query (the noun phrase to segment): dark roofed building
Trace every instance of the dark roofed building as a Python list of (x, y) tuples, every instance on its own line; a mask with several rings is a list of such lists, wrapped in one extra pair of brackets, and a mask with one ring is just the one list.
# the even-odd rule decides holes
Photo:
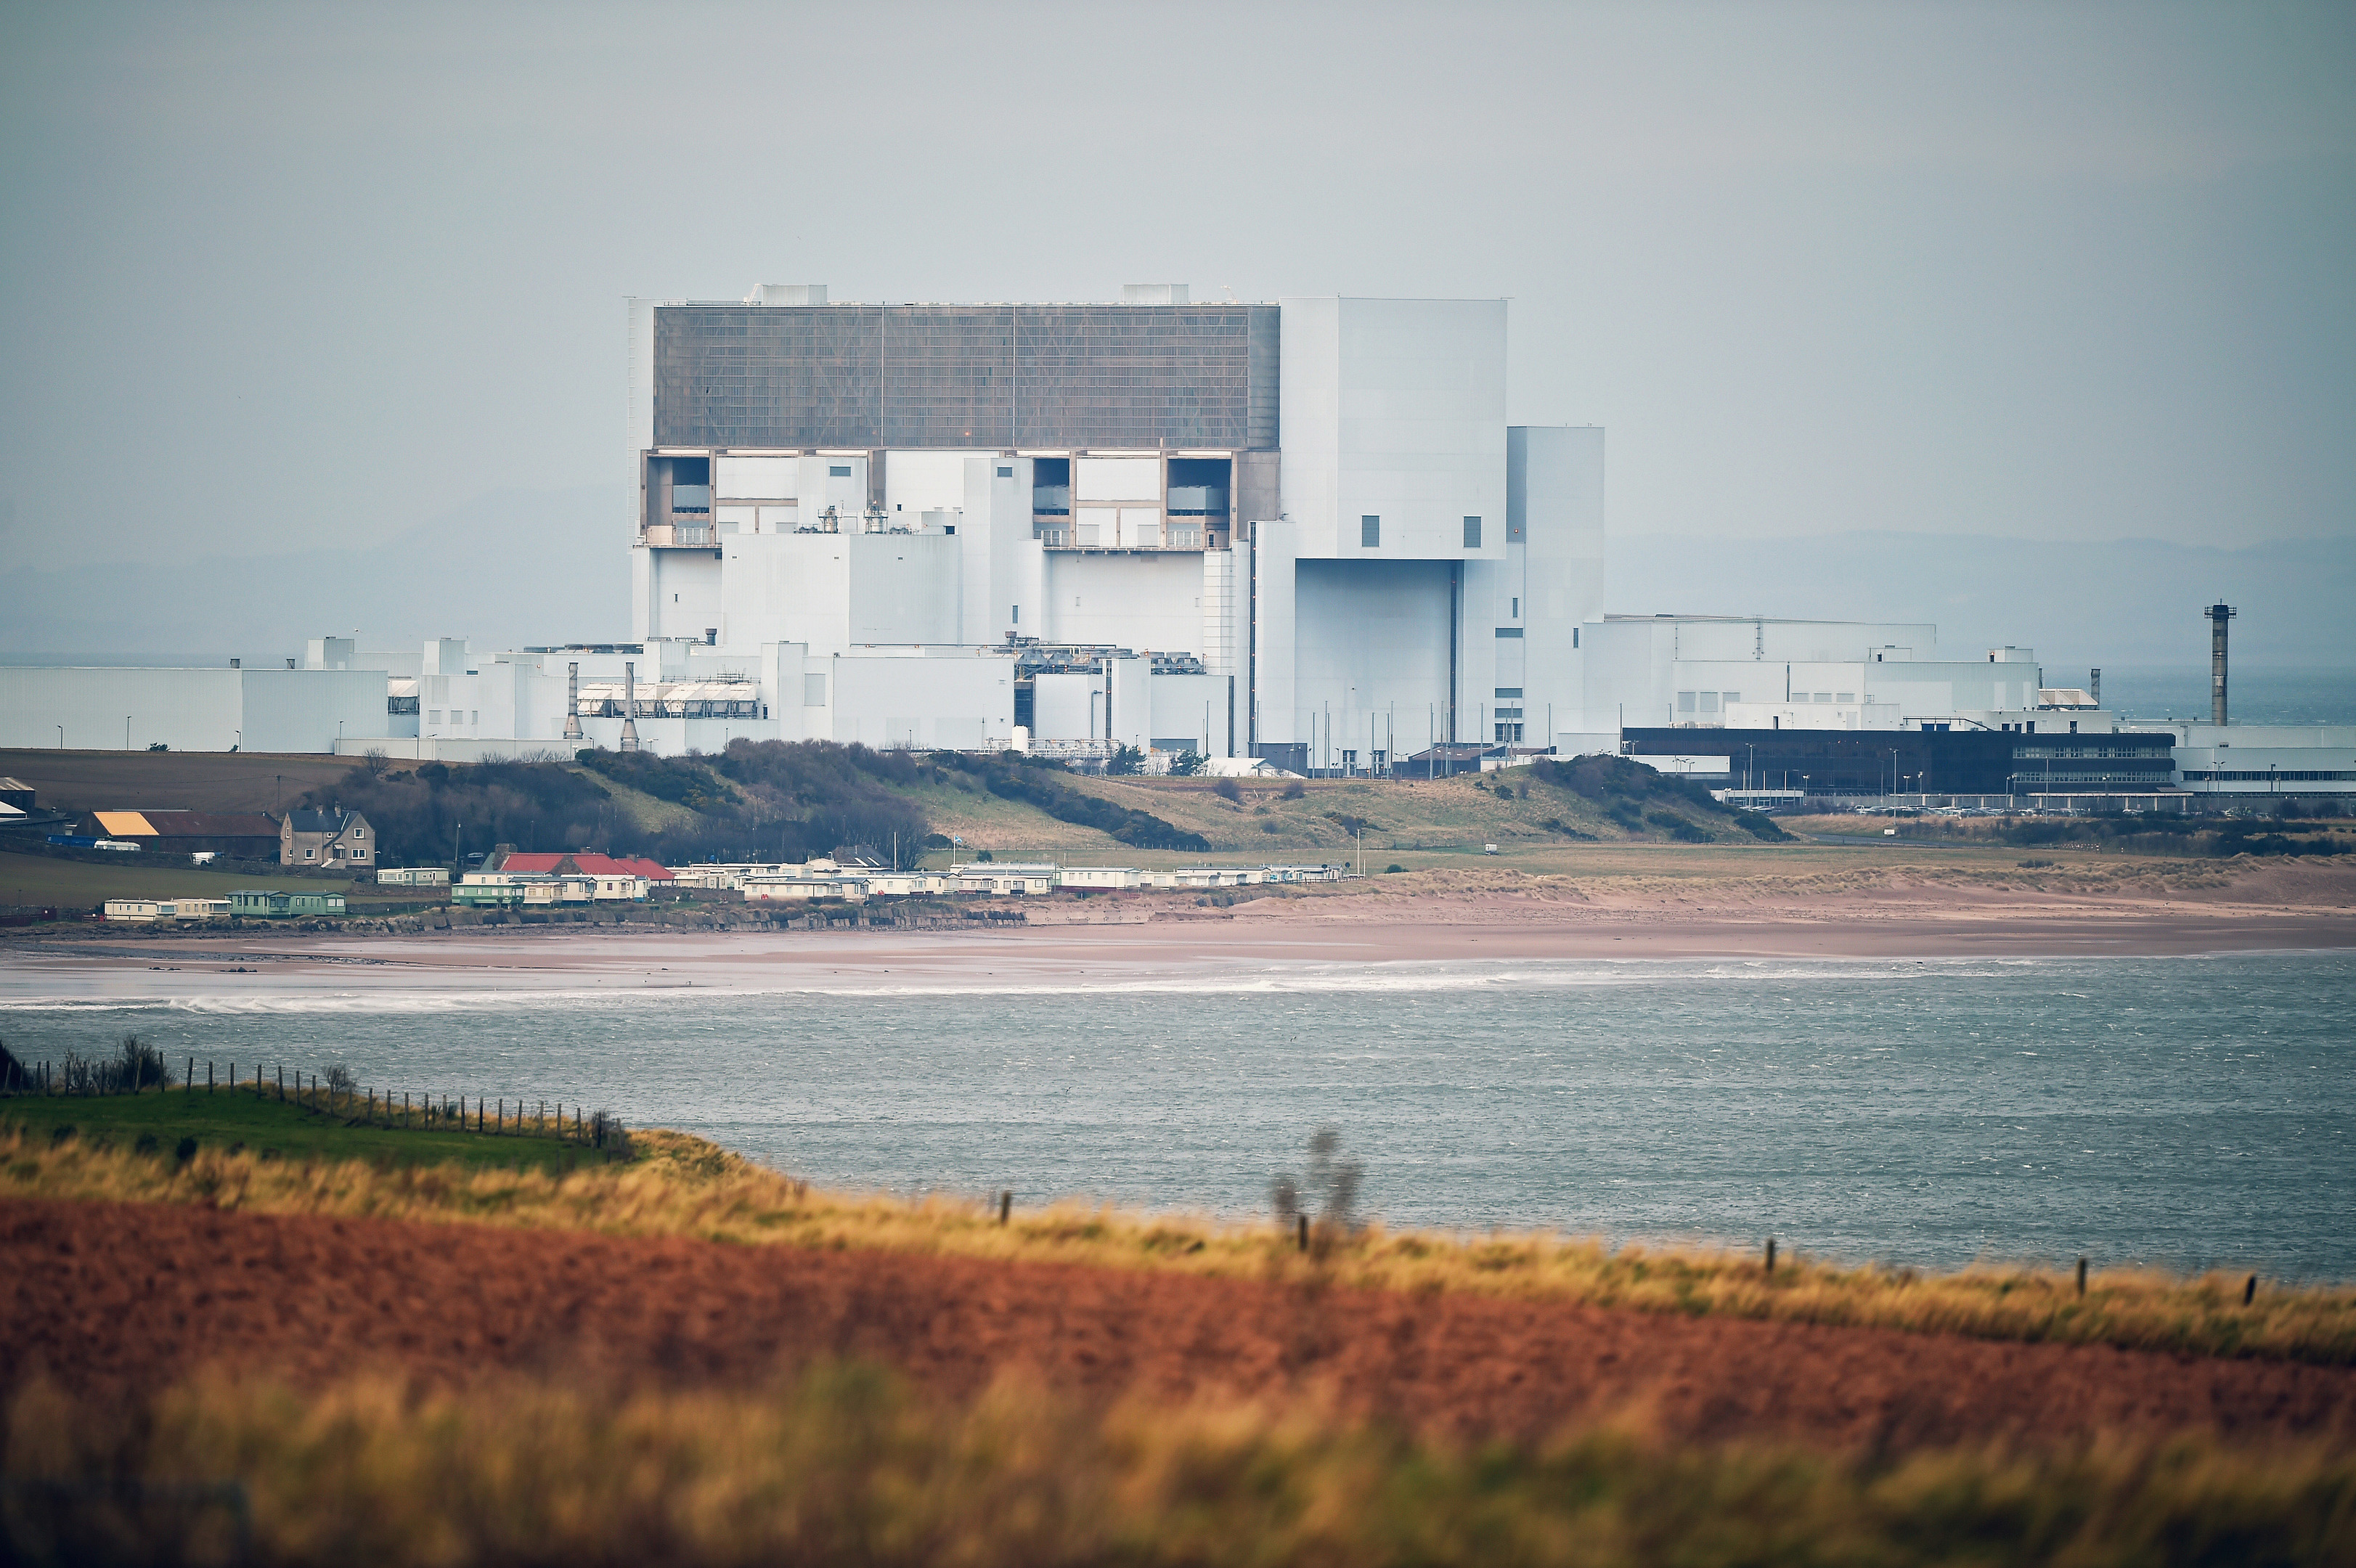
[(1704, 755), (1724, 765), (1693, 772), (1695, 779), (1715, 784), (1748, 778), (1760, 788), (1803, 787), (1813, 795), (1909, 794), (2147, 794), (2175, 789), (2174, 734), (2169, 731), (2020, 732), (1921, 727), (1901, 730), (1755, 729), (1632, 726), (1622, 731), (1623, 752), (1633, 757)]
[(245, 859), (269, 859), (277, 850), (281, 837), (280, 823), (261, 813), (218, 813), (152, 808), (137, 811), (99, 811), (84, 813), (76, 825), (79, 835), (136, 844), (145, 850), (166, 853), (210, 854)]

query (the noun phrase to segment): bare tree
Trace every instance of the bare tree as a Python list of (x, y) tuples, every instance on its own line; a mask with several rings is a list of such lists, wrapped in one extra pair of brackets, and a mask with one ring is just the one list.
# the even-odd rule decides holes
[(1290, 1173), (1280, 1173), (1271, 1182), (1271, 1201), (1280, 1223), (1290, 1229), (1303, 1217), (1311, 1219), (1313, 1243), (1321, 1253), (1337, 1239), (1355, 1230), (1355, 1206), (1365, 1173), (1361, 1162), (1340, 1158), (1341, 1138), (1335, 1128), (1324, 1127), (1312, 1136), (1305, 1177), (1297, 1182)]

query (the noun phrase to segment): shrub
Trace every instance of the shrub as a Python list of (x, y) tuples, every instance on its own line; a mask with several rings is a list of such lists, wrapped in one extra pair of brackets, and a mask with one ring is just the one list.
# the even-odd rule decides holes
[(1213, 786), (1213, 793), (1224, 799), (1233, 803), (1241, 804), (1242, 792), (1236, 780), (1229, 776), (1221, 776)]
[(1143, 764), (1143, 753), (1137, 748), (1124, 744), (1116, 747), (1106, 765), (1107, 774), (1126, 776), (1140, 773)]
[(1303, 781), (1297, 778), (1289, 781), (1280, 795), (1280, 798), (1287, 801), (1304, 799), (1307, 794)]

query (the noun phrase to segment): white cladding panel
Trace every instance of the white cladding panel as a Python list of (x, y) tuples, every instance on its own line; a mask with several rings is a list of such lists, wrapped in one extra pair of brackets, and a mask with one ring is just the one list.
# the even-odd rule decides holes
[[(1282, 484), (1287, 511), (1303, 528), (1301, 555), (1365, 559), (1501, 559), (1505, 539), (1505, 302), (1350, 299), (1284, 301), (1282, 325), (1283, 379), (1280, 393), (1284, 444)], [(1362, 518), (1379, 517), (1377, 544), (1365, 546)], [(1481, 518), (1478, 544), (1466, 545), (1466, 517)]]
[(967, 504), (967, 463), (977, 454), (959, 451), (894, 450), (884, 454), (884, 508), (894, 526), (916, 527), (919, 515), (925, 511), (963, 508)]
[(799, 642), (825, 654), (864, 644), (954, 644), (959, 641), (960, 576), (956, 537), (945, 535), (767, 534), (734, 537), (726, 545), (723, 645), (744, 650), (770, 642)]
[(1138, 650), (1205, 654), (1202, 556), (1191, 552), (1110, 555), (1088, 555), (1056, 551), (1044, 554), (1047, 613), (1038, 632), (1025, 631), (1052, 642), (1115, 645)]
[(1162, 497), (1162, 463), (1159, 457), (1125, 458), (1079, 457), (1074, 463), (1075, 499), (1095, 501), (1148, 501), (1159, 504)]
[[(1448, 737), (1451, 568), (1443, 561), (1336, 561), (1301, 560), (1294, 567), (1293, 711), (1286, 716), (1291, 734), (1271, 736), (1263, 708), (1262, 738), (1312, 741), (1312, 764), (1323, 766), (1330, 714), (1333, 749), (1366, 749), (1370, 715), (1379, 715), (1376, 747), (1412, 752)], [(1460, 725), (1468, 734), (1473, 720), (1468, 712)]]
[(716, 552), (699, 549), (651, 549), (641, 552), (649, 559), (649, 614), (642, 640), (671, 637), (701, 641), (706, 629), (722, 625), (722, 563)]
[(1604, 576), (1603, 431), (1597, 427), (1514, 427), (1508, 431), (1508, 553), (1502, 590), (1508, 598), (1497, 624), (1518, 624), (1524, 631), (1519, 679), (1509, 678), (1501, 668), (1506, 649), (1501, 643), (1498, 687), (1521, 687), (1525, 738), (1535, 744), (1550, 723), (1555, 732), (1601, 729), (1585, 712), (1581, 624), (1602, 613)]
[(833, 740), (881, 748), (937, 748), (973, 750), (991, 742), (1006, 744), (1012, 739), (1013, 660), (960, 656), (920, 657), (849, 654), (832, 659)]
[(718, 496), (734, 499), (776, 499), (798, 496), (800, 460), (790, 457), (755, 457), (721, 455), (714, 460), (714, 485)]
[[(0, 667), (0, 746), (139, 751), (159, 741), (176, 750), (227, 751), (242, 723), (241, 672), (226, 669), (78, 668)], [(284, 748), (295, 751), (320, 751), (327, 747), (314, 743)], [(316, 680), (331, 672), (295, 672)], [(381, 725), (383, 703), (380, 699), (376, 722)], [(334, 725), (328, 724), (327, 741), (334, 741)]]
[(0, 746), (57, 748), (61, 726), (66, 749), (124, 750), (143, 751), (158, 742), (177, 751), (332, 752), (339, 736), (381, 736), (388, 727), (386, 675), (380, 670), (97, 668), (0, 667)]
[(1186, 738), (1199, 753), (1208, 756), (1231, 755), (1227, 733), (1228, 678), (1217, 676), (1161, 675), (1150, 677), (1150, 737), (1160, 740)]
[(868, 497), (868, 458), (862, 454), (847, 455), (812, 455), (800, 458), (798, 496), (802, 527), (822, 527), (821, 517), (830, 506), (837, 511), (840, 527), (847, 530), (858, 528), (854, 520), (864, 512)]
[(1089, 674), (1058, 673), (1040, 675), (1034, 678), (1033, 734), (1041, 740), (1082, 740), (1102, 736), (1104, 720), (1102, 709), (1104, 677)]
[(851, 538), (851, 635), (853, 644), (956, 644), (960, 638), (961, 577), (957, 539), (948, 535), (908, 536), (878, 535)]

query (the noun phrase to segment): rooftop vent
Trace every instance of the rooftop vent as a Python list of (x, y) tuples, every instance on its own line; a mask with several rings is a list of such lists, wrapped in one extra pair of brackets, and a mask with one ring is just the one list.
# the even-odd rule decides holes
[(827, 285), (815, 283), (790, 284), (763, 283), (755, 286), (745, 297), (744, 303), (749, 304), (786, 306), (821, 305), (828, 303)]
[(1147, 305), (1183, 305), (1189, 303), (1189, 285), (1183, 283), (1130, 283), (1123, 286), (1122, 303), (1126, 304)]

